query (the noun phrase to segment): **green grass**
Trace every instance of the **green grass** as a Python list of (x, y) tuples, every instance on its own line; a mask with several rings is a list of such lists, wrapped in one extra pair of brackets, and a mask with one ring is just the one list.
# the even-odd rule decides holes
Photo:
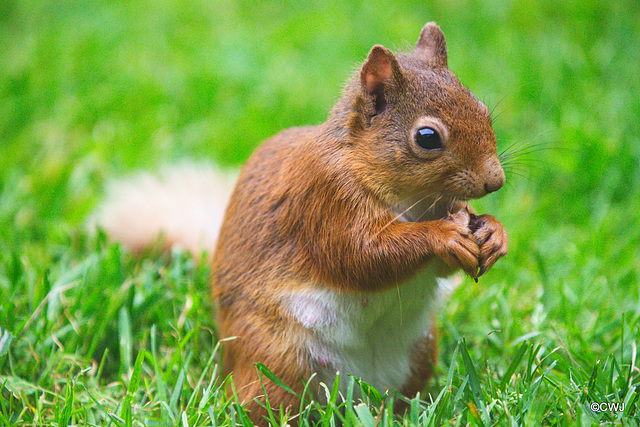
[[(226, 396), (214, 355), (217, 341), (206, 266), (181, 253), (137, 259), (102, 237), (91, 238), (84, 233), (83, 220), (100, 201), (106, 182), (137, 170), (152, 170), (183, 158), (204, 159), (231, 166), (240, 165), (261, 140), (288, 126), (322, 123), (347, 76), (375, 43), (398, 49), (412, 45), (425, 21), (436, 20), (446, 33), (452, 71), (493, 109), (500, 147), (529, 147), (503, 190), (474, 204), (479, 211), (496, 215), (510, 234), (510, 253), (476, 284), (467, 279), (442, 311), (438, 376), (399, 424), (415, 425), (639, 425), (640, 370), (636, 359), (640, 322), (640, 7), (637, 1), (485, 1), (424, 3), (268, 2), (145, 0), (136, 2), (8, 0), (0, 3), (0, 354), (0, 425), (246, 425), (246, 416), (232, 396)], [(382, 395), (353, 379), (353, 386), (366, 388), (367, 404), (332, 398), (326, 408), (310, 406), (303, 414), (331, 425), (344, 418), (347, 424), (390, 425), (392, 396)], [(592, 403), (625, 403), (624, 411), (593, 412)]]

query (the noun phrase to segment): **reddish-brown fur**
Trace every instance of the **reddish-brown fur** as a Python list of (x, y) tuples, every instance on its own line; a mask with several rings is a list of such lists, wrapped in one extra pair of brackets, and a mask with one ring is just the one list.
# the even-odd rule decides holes
[[(326, 122), (320, 126), (289, 129), (262, 143), (244, 167), (226, 213), (213, 261), (213, 287), (222, 337), (238, 337), (225, 345), (224, 370), (232, 373), (240, 399), (246, 402), (253, 422), (262, 423), (266, 411), (257, 403), (263, 392), (253, 363), (262, 362), (299, 394), (318, 363), (308, 356), (305, 344), (309, 334), (281, 304), (280, 295), (311, 283), (344, 292), (372, 293), (395, 286), (410, 278), (436, 257), (445, 261), (451, 272), (460, 267), (473, 277), (487, 269), (507, 251), (507, 237), (501, 224), (491, 216), (483, 216), (476, 230), (470, 230), (467, 210), (449, 216), (448, 212), (466, 206), (466, 201), (499, 189), (505, 178), (496, 155), (496, 142), (487, 109), (448, 71), (445, 38), (435, 24), (426, 24), (413, 53), (395, 55), (382, 46), (374, 46), (358, 77), (352, 80)], [(438, 153), (424, 152), (411, 145), (413, 123), (423, 116), (435, 117), (447, 127), (448, 137), (445, 149)], [(436, 361), (435, 335), (415, 344), (412, 375), (401, 392), (411, 396), (423, 388)], [(401, 221), (391, 208), (404, 199), (420, 193), (436, 192), (441, 198), (434, 201), (429, 221)], [(270, 405), (296, 413), (298, 400), (265, 378)]]

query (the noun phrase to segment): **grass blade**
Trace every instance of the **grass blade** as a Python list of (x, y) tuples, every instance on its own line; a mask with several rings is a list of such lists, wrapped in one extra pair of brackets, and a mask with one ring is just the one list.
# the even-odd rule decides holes
[(358, 418), (364, 427), (376, 427), (376, 420), (371, 413), (368, 405), (362, 403), (354, 407), (355, 412)]
[(259, 362), (254, 364), (257, 369), (259, 373), (268, 379), (279, 387), (296, 396), (298, 396), (296, 392), (295, 392), (283, 382), (268, 368), (262, 363)]
[(0, 357), (2, 357), (8, 353), (13, 337), (7, 330), (3, 330), (0, 326)]
[(505, 390), (507, 384), (510, 380), (527, 351), (530, 346), (528, 343), (523, 343), (520, 347), (516, 355), (509, 366), (502, 379), (499, 386), (500, 390)]
[(139, 387), (142, 373), (142, 367), (146, 352), (141, 350), (137, 355), (133, 371), (129, 383), (120, 416), (124, 421), (125, 427), (131, 427), (133, 423), (132, 404)]
[(128, 310), (124, 306), (119, 310), (118, 323), (119, 341), (121, 357), (120, 357), (123, 373), (128, 374), (130, 373), (131, 369), (132, 351), (133, 347), (131, 335), (131, 324)]
[(65, 402), (64, 406), (62, 410), (59, 414), (58, 421), (58, 425), (61, 427), (65, 427), (69, 424), (73, 407), (74, 393), (74, 384), (69, 378), (67, 381), (67, 390), (65, 398)]
[(469, 379), (469, 383), (476, 407), (480, 408), (484, 425), (489, 425), (490, 421), (486, 413), (483, 399), (482, 398), (482, 391), (479, 379), (474, 366), (468, 353), (465, 341), (462, 339), (461, 346), (461, 351), (466, 371)]

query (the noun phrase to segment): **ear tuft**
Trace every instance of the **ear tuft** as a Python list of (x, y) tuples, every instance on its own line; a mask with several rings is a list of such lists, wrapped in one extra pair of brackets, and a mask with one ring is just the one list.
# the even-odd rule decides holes
[(422, 29), (418, 40), (414, 49), (414, 55), (421, 57), (437, 67), (447, 67), (447, 48), (444, 34), (440, 28), (433, 22), (429, 22)]
[(384, 86), (389, 83), (400, 78), (400, 73), (399, 66), (395, 57), (391, 51), (382, 45), (375, 45), (369, 53), (366, 61), (362, 67), (361, 72), (361, 81), (363, 89), (374, 99), (376, 113), (383, 112), (386, 106), (386, 101), (384, 95)]

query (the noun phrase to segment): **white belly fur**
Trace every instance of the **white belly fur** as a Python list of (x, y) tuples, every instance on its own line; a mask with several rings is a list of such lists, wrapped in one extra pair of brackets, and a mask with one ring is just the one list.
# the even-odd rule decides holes
[(449, 294), (457, 279), (436, 277), (434, 273), (435, 268), (432, 263), (414, 278), (391, 289), (373, 293), (338, 292), (326, 287), (313, 286), (301, 291), (284, 295), (282, 302), (294, 319), (310, 332), (313, 339), (308, 341), (306, 349), (319, 367), (318, 379), (331, 388), (337, 371), (341, 373), (341, 391), (345, 393), (348, 382), (345, 374), (354, 375), (381, 391), (388, 389), (399, 390), (410, 377), (410, 358), (413, 344), (430, 333), (434, 316), (445, 295)]

